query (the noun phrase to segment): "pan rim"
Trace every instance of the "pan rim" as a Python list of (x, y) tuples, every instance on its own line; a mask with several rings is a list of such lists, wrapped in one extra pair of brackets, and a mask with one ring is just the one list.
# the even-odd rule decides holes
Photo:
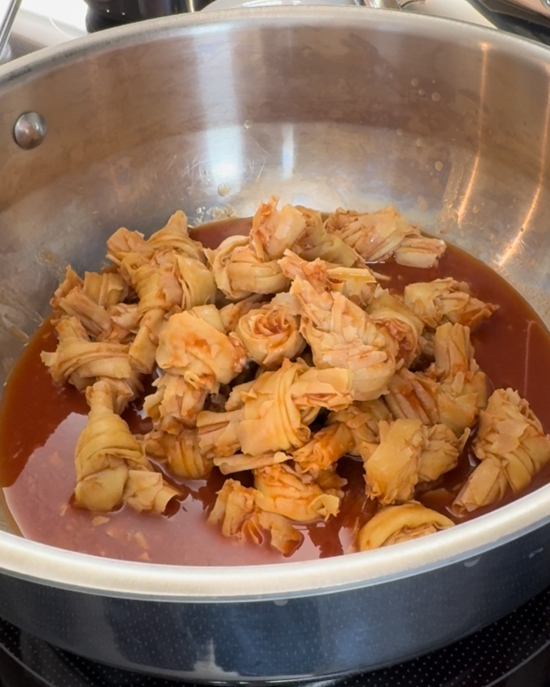
[[(228, 602), (255, 601), (344, 592), (352, 589), (388, 583), (393, 580), (417, 575), (475, 557), (516, 539), (550, 522), (550, 484), (493, 512), (432, 536), (382, 549), (319, 560), (248, 566), (179, 566), (115, 560), (60, 549), (0, 531), (0, 573), (59, 588), (98, 595), (159, 601)], [(66, 63), (130, 45), (179, 36), (192, 27), (207, 31), (222, 30), (229, 25), (309, 26), (340, 27), (375, 26), (377, 30), (411, 33), (420, 36), (427, 33), (468, 46), (479, 45), (501, 49), (545, 66), (550, 74), (550, 50), (529, 39), (505, 34), (496, 30), (456, 20), (385, 10), (356, 7), (307, 7), (235, 9), (151, 20), (76, 39), (67, 44), (46, 49), (0, 68), (0, 95), (16, 83), (34, 79)]]

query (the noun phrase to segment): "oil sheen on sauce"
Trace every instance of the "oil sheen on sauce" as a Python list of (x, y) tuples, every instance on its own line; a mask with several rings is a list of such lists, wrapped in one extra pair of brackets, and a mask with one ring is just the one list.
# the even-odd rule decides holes
[[(68, 385), (61, 388), (55, 386), (39, 357), (42, 350), (55, 350), (56, 333), (47, 321), (30, 341), (8, 381), (0, 410), (0, 479), (8, 509), (20, 532), (27, 538), (63, 548), (112, 558), (182, 565), (237, 565), (285, 562), (338, 555), (350, 551), (354, 533), (374, 512), (372, 503), (365, 498), (362, 463), (344, 458), (338, 464), (339, 473), (349, 481), (339, 516), (330, 521), (303, 526), (304, 543), (289, 559), (266, 545), (260, 546), (224, 538), (216, 527), (205, 522), (207, 515), (224, 480), (216, 468), (207, 480), (174, 481), (184, 494), (182, 500), (171, 503), (167, 513), (161, 516), (136, 512), (125, 506), (115, 513), (96, 514), (74, 507), (71, 500), (75, 482), (73, 462), (76, 441), (87, 420), (88, 409), (84, 396)], [(489, 388), (512, 387), (528, 400), (546, 430), (550, 430), (550, 405), (546, 400), (550, 379), (550, 335), (532, 308), (501, 278), (480, 262), (450, 245), (436, 268), (426, 270), (402, 267), (391, 263), (376, 266), (377, 271), (390, 277), (389, 287), (400, 293), (407, 283), (450, 276), (469, 283), (473, 294), (483, 300), (497, 304), (499, 308), (489, 321), (479, 326), (472, 335), (477, 363), (488, 376)], [(424, 493), (417, 493), (417, 498), (428, 506), (446, 512), (459, 486), (473, 469), (474, 462), (471, 447), (467, 446), (457, 467)], [(227, 235), (248, 233), (250, 220), (231, 220), (204, 226), (193, 234), (206, 246), (214, 247)], [(123, 415), (135, 433), (149, 431), (148, 422), (134, 406)], [(550, 480), (550, 468), (537, 475), (530, 489)]]

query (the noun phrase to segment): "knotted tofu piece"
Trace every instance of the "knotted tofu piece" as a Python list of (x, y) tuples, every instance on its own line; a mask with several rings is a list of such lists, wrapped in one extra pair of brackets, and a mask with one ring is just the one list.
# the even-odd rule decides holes
[(383, 397), (395, 417), (420, 418), (424, 424), (429, 425), (440, 423), (446, 424), (459, 437), (463, 435), (464, 430), (473, 426), (486, 397), (485, 387), (480, 385), (477, 390), (468, 388), (460, 378), (452, 385), (446, 386), (421, 373), (413, 373), (402, 368), (394, 377), (389, 384), (389, 393)]
[(325, 493), (311, 476), (300, 474), (287, 463), (283, 463), (268, 467), (254, 470), (254, 484), (257, 491), (255, 501), (259, 508), (265, 511), (281, 515), (293, 521), (303, 523), (317, 521), (321, 519), (327, 520), (338, 513), (343, 493), (339, 490), (329, 490)]
[(319, 408), (313, 409), (313, 415), (306, 410), (309, 422), (305, 423), (302, 414), (294, 401), (291, 392), (292, 385), (297, 381), (300, 375), (308, 369), (305, 364), (285, 362), (279, 370), (272, 372), (265, 372), (258, 377), (244, 395), (243, 418), (237, 428), (236, 433), (242, 452), (251, 455), (256, 455), (277, 451), (287, 451), (300, 446), (308, 441), (310, 434), (307, 424), (312, 421), (317, 414)]
[(228, 384), (243, 368), (247, 360), (246, 351), (239, 339), (233, 334), (226, 335), (195, 313), (185, 311), (172, 315), (159, 336), (159, 344), (156, 354), (156, 360), (160, 368), (168, 373), (181, 376), (192, 386), (212, 392), (216, 392), (220, 384)]
[(181, 308), (183, 303), (183, 295), (181, 286), (175, 273), (174, 262), (174, 257), (166, 254), (156, 255), (146, 260), (142, 255), (135, 253), (128, 253), (123, 259), (119, 268), (121, 273), (137, 294), (139, 299), (139, 310), (142, 315), (153, 310), (170, 311), (175, 308)]
[(449, 528), (454, 525), (453, 521), (436, 511), (429, 509), (418, 503), (415, 502), (384, 508), (377, 512), (361, 529), (358, 536), (358, 547), (361, 552), (415, 539)]
[(372, 300), (378, 285), (378, 282), (374, 273), (367, 266), (359, 267), (344, 267), (328, 264), (327, 267), (327, 274), (332, 286), (332, 290), (340, 292), (354, 303), (365, 309)]
[(280, 451), (253, 456), (241, 453), (236, 453), (231, 456), (221, 457), (217, 457), (213, 459), (214, 464), (219, 468), (221, 473), (225, 475), (243, 471), (266, 467), (288, 461), (292, 457)]
[(76, 317), (61, 319), (56, 326), (59, 341), (55, 352), (41, 352), (41, 359), (49, 369), (54, 382), (61, 384), (67, 381), (81, 391), (100, 379), (115, 381), (119, 390), (126, 389), (127, 400), (131, 399), (141, 388), (137, 375), (132, 367), (128, 352), (128, 346), (117, 343), (103, 342), (91, 342), (83, 326)]
[(278, 305), (277, 302), (264, 305), (260, 308), (251, 310), (241, 317), (235, 329), (235, 333), (245, 347), (250, 358), (266, 369), (274, 369), (280, 366), (284, 359), (294, 360), (304, 349), (306, 344), (299, 331), (300, 327), (299, 318), (291, 314), (284, 305)]
[(474, 444), (474, 452), (477, 458), (482, 461), (491, 456), (497, 457), (506, 463), (505, 471), (511, 488), (517, 492), (528, 486), (533, 478), (550, 460), (550, 437), (544, 433), (541, 423), (531, 409), (528, 402), (512, 389), (498, 389), (490, 397), (486, 410), (481, 412), (478, 431)]
[(222, 489), (218, 492), (215, 504), (208, 518), (208, 522), (215, 524), (221, 524), (221, 531), (223, 536), (243, 538), (244, 534), (243, 529), (244, 523), (253, 515), (255, 508), (255, 489), (245, 487), (239, 482), (232, 479), (227, 479), (224, 483)]
[(302, 363), (291, 363), (285, 359), (281, 368), (274, 372), (265, 372), (259, 376), (244, 395), (243, 418), (235, 431), (243, 453), (254, 455), (276, 451), (287, 451), (300, 447), (310, 439), (309, 425), (316, 417), (321, 407), (348, 405), (351, 401), (350, 392), (351, 381), (349, 373), (344, 370), (315, 370)]
[(444, 241), (423, 236), (417, 228), (411, 225), (393, 208), (389, 207), (373, 213), (360, 213), (338, 209), (327, 221), (326, 225), (328, 230), (337, 234), (343, 241), (356, 250), (366, 262), (383, 262), (393, 257), (399, 265), (426, 268), (435, 266), (446, 248)]
[(438, 327), (435, 332), (434, 347), (435, 363), (430, 370), (430, 374), (444, 383), (449, 383), (460, 374), (470, 382), (472, 377), (480, 370), (474, 358), (474, 349), (471, 343), (469, 328), (459, 324), (446, 323)]
[(437, 424), (440, 420), (440, 413), (437, 401), (438, 393), (438, 385), (434, 380), (427, 378), (423, 373), (414, 373), (405, 368), (401, 368), (388, 383), (388, 393), (384, 395), (384, 400), (393, 415), (397, 418), (419, 419), (426, 425)]
[(124, 277), (136, 292), (139, 298), (138, 309), (139, 322), (135, 338), (131, 344), (129, 353), (134, 367), (144, 374), (150, 374), (153, 370), (155, 362), (155, 355), (158, 342), (158, 336), (163, 325), (165, 314), (175, 308), (180, 308), (183, 300), (182, 289), (170, 265), (164, 260), (162, 265), (154, 261), (154, 256), (149, 257), (139, 253), (129, 253), (124, 255), (120, 264), (120, 269)]
[(199, 432), (199, 444), (202, 452), (217, 457), (233, 456), (239, 449), (248, 456), (256, 456), (295, 449), (306, 443), (310, 437), (309, 426), (323, 407), (337, 409), (350, 404), (351, 377), (349, 371), (336, 369), (322, 370), (310, 368), (303, 362), (292, 363), (286, 359), (279, 370), (264, 372), (254, 380), (234, 388), (226, 404), (226, 413), (203, 411), (197, 416), (197, 425)]
[(154, 370), (156, 353), (159, 341), (159, 335), (165, 323), (165, 311), (159, 308), (147, 311), (140, 319), (138, 330), (134, 338), (129, 347), (129, 356), (132, 362), (132, 366), (142, 374), (152, 374)]
[(266, 295), (279, 293), (285, 291), (290, 283), (283, 273), (277, 260), (261, 260), (250, 246), (250, 237), (238, 236), (230, 236), (223, 241), (216, 250), (205, 249), (205, 252), (216, 282), (217, 286), (228, 299), (238, 301), (255, 294), (262, 294)]
[(480, 371), (474, 357), (468, 328), (458, 324), (447, 323), (437, 328), (434, 340), (434, 348), (435, 362), (426, 373), (414, 373), (402, 368), (397, 372), (388, 385), (388, 393), (383, 397), (396, 418), (419, 418), (426, 425), (443, 423), (450, 427), (458, 437), (462, 436), (465, 429), (473, 426), (481, 409), (485, 408), (487, 401), (486, 376)]
[(119, 274), (111, 272), (99, 273), (86, 272), (83, 280), (68, 266), (65, 278), (54, 294), (50, 302), (53, 310), (52, 319), (54, 323), (65, 316), (76, 317), (84, 327), (87, 333), (92, 339), (117, 342), (125, 342), (129, 335), (129, 331), (119, 326), (113, 317), (112, 308), (124, 300), (128, 295), (128, 286)]
[(144, 436), (143, 440), (147, 453), (161, 460), (166, 460), (171, 473), (180, 478), (187, 479), (204, 479), (209, 475), (213, 467), (212, 458), (204, 456), (200, 451), (198, 439), (198, 433), (196, 429), (182, 429), (178, 435), (155, 430)]
[(146, 242), (141, 235), (121, 229), (108, 241), (109, 251), (107, 257), (118, 265), (121, 275), (139, 296), (138, 311), (141, 317), (138, 330), (129, 352), (135, 368), (147, 375), (153, 371), (158, 338), (166, 316), (172, 313), (213, 302), (216, 296), (216, 286), (213, 274), (205, 264), (206, 260), (201, 244), (191, 239), (188, 235), (186, 216), (180, 211), (172, 216), (165, 227), (151, 236)]
[[(319, 302), (313, 305), (315, 313), (317, 306), (321, 311), (330, 309), (332, 301), (332, 292), (342, 292), (341, 280), (336, 279), (331, 280), (328, 272), (329, 266), (325, 261), (318, 259), (308, 262), (299, 257), (296, 253), (287, 250), (283, 258), (279, 259), (279, 264), (285, 276), (294, 283), (297, 279), (301, 282), (307, 282), (312, 293), (316, 295)], [(292, 291), (290, 295), (284, 294), (277, 297), (277, 302), (286, 302), (292, 305), (298, 312), (300, 307), (308, 306), (308, 302), (301, 303)]]
[(440, 391), (438, 395), (438, 403), (441, 421), (449, 425), (459, 436), (465, 428), (473, 425), (479, 413), (487, 404), (487, 393), (486, 376), (479, 368), (474, 357), (474, 350), (470, 340), (470, 329), (459, 324), (446, 323), (436, 329), (434, 341), (434, 350), (435, 362), (428, 371), (427, 376), (440, 382)]
[[(153, 421), (155, 428), (177, 435), (184, 427), (194, 426), (199, 412), (203, 409), (208, 393), (207, 388), (187, 379), (177, 371), (174, 373), (164, 372), (152, 383), (158, 390), (144, 399), (144, 410)], [(213, 305), (196, 306), (188, 314), (196, 319), (202, 320), (206, 325), (222, 335), (225, 333), (219, 310)], [(212, 390), (216, 392), (216, 383), (212, 382)]]
[(300, 210), (290, 205), (286, 205), (279, 210), (277, 206), (278, 198), (272, 197), (268, 203), (261, 203), (253, 218), (252, 227), (249, 236), (232, 236), (224, 240), (216, 250), (207, 250), (206, 254), (213, 270), (218, 287), (230, 300), (240, 300), (252, 294), (273, 294), (285, 291), (289, 284), (278, 263), (284, 252), (306, 231), (306, 219)]
[(436, 424), (426, 429), (426, 445), (420, 455), (420, 460), (418, 468), (418, 474), (419, 482), (432, 482), (451, 470), (458, 464), (458, 459), (470, 434), (470, 430), (466, 429), (461, 437), (457, 437), (450, 427), (444, 424)]
[(115, 265), (120, 266), (122, 261), (127, 254), (138, 254), (143, 257), (144, 261), (151, 259), (155, 251), (153, 247), (147, 244), (143, 234), (139, 232), (133, 232), (124, 227), (121, 227), (111, 235), (107, 241), (107, 259), (114, 263)]
[(59, 305), (59, 301), (65, 297), (74, 289), (78, 287), (83, 287), (83, 280), (69, 265), (66, 269), (65, 276), (63, 280), (56, 289), (50, 301), (51, 306), (53, 311), (52, 316), (53, 319), (59, 319), (63, 316), (63, 312)]
[[(290, 291), (295, 307), (301, 316), (301, 333), (311, 347), (314, 365), (318, 368), (345, 368), (352, 373), (352, 391), (354, 400), (366, 401), (377, 398), (386, 391), (387, 384), (395, 372), (395, 359), (384, 336), (366, 312), (339, 292), (332, 291), (324, 263), (316, 261), (302, 267), (307, 280), (298, 275), (294, 278)], [(284, 271), (294, 272), (295, 261), (290, 262), (287, 257), (280, 261)]]
[(303, 535), (285, 518), (275, 513), (269, 513), (262, 510), (257, 506), (256, 501), (257, 489), (244, 487), (240, 482), (229, 478), (218, 493), (215, 505), (208, 518), (208, 522), (212, 524), (221, 524), (221, 533), (227, 537), (234, 537), (241, 540), (248, 535), (256, 544), (261, 544), (267, 534), (270, 538), (270, 544), (286, 556), (290, 555), (303, 542)]
[(292, 453), (293, 457), (301, 472), (309, 473), (315, 477), (323, 470), (327, 469), (354, 448), (355, 442), (352, 431), (343, 422), (334, 422), (315, 433), (308, 443)]
[(292, 250), (305, 260), (312, 261), (318, 258), (345, 268), (350, 268), (356, 266), (363, 266), (364, 262), (357, 252), (337, 235), (327, 231), (320, 213), (302, 206), (295, 206), (305, 221), (305, 229), (290, 247)]
[(355, 402), (345, 409), (330, 413), (328, 423), (342, 423), (351, 431), (354, 441), (353, 445), (347, 452), (354, 456), (362, 456), (363, 462), (367, 460), (380, 443), (379, 422), (384, 421), (390, 423), (395, 419), (382, 399), (366, 402)]
[(146, 258), (142, 255), (137, 253), (130, 253), (124, 256), (119, 268), (124, 278), (135, 291), (139, 299), (139, 311), (141, 315), (153, 310), (159, 310), (165, 312), (171, 311), (175, 308), (183, 308), (183, 292), (175, 271), (175, 255), (164, 254), (154, 255), (150, 258)]
[(116, 272), (108, 271), (99, 273), (95, 272), (85, 272), (83, 284), (83, 292), (92, 300), (105, 308), (109, 308), (124, 301), (128, 297), (129, 293), (128, 286), (120, 274)]
[(378, 328), (385, 336), (388, 348), (392, 350), (393, 357), (398, 361), (403, 360), (406, 367), (410, 366), (420, 353), (420, 339), (424, 327), (422, 321), (397, 298), (384, 289), (378, 286), (368, 306), (367, 311)]
[(184, 212), (180, 210), (172, 214), (167, 223), (164, 227), (151, 235), (147, 241), (147, 245), (153, 248), (155, 252), (175, 251), (182, 256), (202, 263), (206, 263), (203, 246), (200, 242), (192, 239), (189, 235), (188, 223), (187, 218)]
[(95, 340), (109, 340), (114, 324), (112, 319), (107, 309), (93, 300), (86, 294), (81, 286), (76, 286), (64, 296), (57, 299), (52, 299), (51, 303), (54, 308), (54, 318), (56, 312), (61, 313), (65, 316), (76, 318), (83, 326), (90, 337)]
[(242, 406), (237, 409), (223, 413), (208, 411), (203, 411), (198, 414), (197, 419), (198, 445), (202, 455), (208, 457), (230, 457), (239, 451), (240, 445), (237, 430), (244, 416), (244, 410)]
[(199, 260), (180, 255), (176, 251), (156, 253), (150, 260), (146, 261), (138, 254), (128, 254), (123, 258), (120, 269), (139, 296), (138, 310), (142, 317), (137, 335), (129, 351), (136, 367), (144, 373), (151, 373), (154, 367), (158, 338), (166, 317), (175, 312), (212, 302), (216, 295), (215, 279), (209, 269)]
[(436, 266), (440, 258), (445, 251), (446, 245), (443, 240), (422, 235), (419, 230), (415, 228), (416, 233), (406, 236), (394, 252), (394, 258), (397, 264), (411, 267), (427, 269)]
[(203, 320), (219, 332), (223, 334), (227, 333), (222, 319), (220, 310), (214, 304), (205, 304), (207, 305), (197, 306), (189, 310), (189, 312), (193, 317), (197, 317)]
[(282, 257), (286, 249), (289, 249), (304, 232), (306, 228), (306, 219), (299, 209), (288, 204), (279, 210), (277, 206), (279, 199), (273, 195), (268, 203), (261, 203), (253, 218), (252, 227), (250, 233), (250, 246), (261, 261), (276, 260)]
[[(109, 314), (117, 327), (125, 332), (128, 339), (134, 338), (138, 331), (141, 318), (138, 303), (119, 303), (109, 307)], [(121, 340), (120, 343), (126, 343), (126, 340)]]
[[(155, 512), (162, 512), (170, 499), (177, 495), (176, 491), (163, 482), (162, 475), (153, 472), (153, 468), (145, 456), (140, 444), (130, 431), (127, 424), (114, 412), (115, 402), (111, 388), (107, 382), (101, 381), (96, 383), (87, 390), (87, 400), (90, 407), (89, 419), (77, 442), (75, 453), (75, 464), (77, 484), (75, 490), (75, 501), (79, 506), (96, 511), (109, 511), (115, 509), (124, 501), (138, 510), (151, 510)], [(133, 474), (139, 471), (152, 473), (153, 477), (144, 480)]]
[(414, 490), (419, 478), (418, 473), (421, 454), (427, 443), (425, 428), (420, 420), (399, 419), (390, 424), (383, 421), (379, 423), (380, 439), (380, 444), (365, 462), (365, 471), (366, 493), (371, 498), (376, 498), (383, 505), (409, 501), (413, 498)]
[(158, 377), (153, 383), (158, 391), (145, 397), (143, 405), (143, 409), (153, 421), (154, 427), (168, 433), (177, 434), (185, 427), (194, 427), (198, 414), (202, 410), (208, 393), (206, 389), (193, 387), (182, 375), (165, 373)]
[(346, 267), (365, 264), (355, 250), (349, 246), (338, 236), (326, 230), (320, 212), (301, 206), (284, 205), (280, 210), (277, 208), (278, 198), (273, 195), (268, 203), (261, 203), (254, 217), (250, 235), (252, 248), (261, 261), (280, 259), (287, 249), (291, 249), (307, 261), (311, 261), (319, 258)]
[[(315, 320), (309, 318), (303, 310), (301, 332), (311, 347), (315, 366), (321, 368), (346, 368), (352, 373), (352, 392), (354, 400), (365, 401), (376, 399), (386, 391), (388, 383), (396, 369), (395, 359), (385, 337), (365, 312), (342, 295), (335, 292), (332, 298), (332, 306), (329, 312), (323, 314), (317, 313)], [(305, 282), (299, 283), (295, 281), (292, 288), (300, 300), (308, 300), (313, 295)]]
[[(328, 493), (337, 495), (341, 500), (344, 495), (343, 489), (348, 484), (348, 480), (340, 476), (337, 472), (337, 463), (334, 463), (326, 468), (319, 471), (314, 474), (310, 473), (306, 475), (306, 479), (312, 477), (317, 485), (324, 491)], [(295, 462), (294, 466), (297, 472), (300, 476), (304, 475), (304, 472), (299, 464)]]
[(236, 328), (240, 319), (249, 312), (254, 309), (260, 308), (265, 302), (265, 297), (259, 294), (255, 294), (235, 303), (229, 303), (220, 309), (220, 315), (223, 326), (226, 333), (233, 332)]
[(349, 370), (341, 368), (334, 368), (320, 369), (307, 367), (294, 382), (290, 391), (291, 396), (296, 406), (300, 410), (304, 422), (312, 422), (320, 408), (336, 411), (348, 407), (352, 401), (352, 376)]
[(480, 508), (501, 501), (509, 491), (509, 485), (503, 461), (499, 458), (493, 457), (488, 457), (477, 466), (459, 492), (452, 505), (451, 510), (454, 515), (461, 517)]
[(346, 267), (320, 259), (316, 259), (311, 262), (306, 261), (293, 251), (287, 250), (279, 263), (285, 275), (292, 280), (298, 277), (310, 283), (320, 295), (325, 292), (339, 292), (361, 307), (366, 307), (374, 295), (378, 284), (375, 274), (364, 263), (357, 267)]
[(129, 470), (128, 477), (124, 488), (123, 497), (124, 502), (138, 512), (147, 511), (159, 514), (163, 513), (171, 499), (178, 496), (178, 492), (164, 482), (163, 476), (159, 473), (154, 471), (146, 471)]
[(303, 534), (297, 529), (284, 517), (275, 513), (267, 512), (259, 509), (251, 520), (249, 528), (250, 535), (257, 544), (261, 544), (263, 540), (263, 533), (265, 532), (269, 535), (270, 541), (270, 545), (278, 550), (285, 556), (290, 556), (303, 542)]
[(217, 294), (217, 290), (214, 275), (208, 267), (198, 260), (182, 256), (176, 256), (174, 268), (178, 281), (181, 286), (183, 297), (182, 304), (182, 308), (189, 310), (195, 307), (214, 303)]
[(204, 251), (202, 245), (189, 237), (186, 215), (181, 211), (176, 211), (169, 219), (165, 227), (155, 233), (146, 241), (140, 232), (132, 232), (123, 227), (119, 229), (108, 239), (107, 244), (108, 249), (107, 258), (116, 265), (120, 266), (125, 256), (131, 253), (140, 255), (146, 261), (150, 260), (155, 253), (175, 251), (179, 254), (205, 263)]
[(527, 487), (535, 476), (550, 460), (550, 437), (544, 433), (540, 422), (531, 409), (527, 401), (521, 398), (517, 392), (510, 389), (497, 389), (490, 397), (486, 410), (481, 412), (478, 432), (473, 445), (475, 455), (482, 462), (476, 468), (457, 497), (453, 506), (457, 512), (471, 511), (501, 499), (508, 489), (518, 493)]
[(404, 290), (404, 304), (427, 326), (433, 329), (447, 322), (460, 324), (469, 327), (471, 330), (483, 321), (489, 318), (496, 311), (497, 306), (481, 301), (471, 295), (469, 285), (465, 282), (459, 282), (450, 277), (443, 279), (437, 279), (430, 282), (420, 282), (407, 285)]

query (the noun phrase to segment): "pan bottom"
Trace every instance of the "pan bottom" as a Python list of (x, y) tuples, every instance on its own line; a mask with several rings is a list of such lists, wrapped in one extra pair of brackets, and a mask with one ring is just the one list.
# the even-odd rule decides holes
[[(421, 683), (424, 687), (511, 687), (518, 684), (528, 684), (532, 687), (544, 687), (550, 678), (550, 587), (509, 615), (467, 638), (440, 650), (389, 668), (343, 678), (322, 680), (307, 683), (307, 687), (415, 687)], [(132, 687), (175, 687), (180, 684), (189, 687), (202, 687), (197, 684), (147, 676), (103, 665), (56, 648), (0, 619), (0, 687), (118, 687), (123, 684)], [(291, 687), (290, 683), (279, 687)]]

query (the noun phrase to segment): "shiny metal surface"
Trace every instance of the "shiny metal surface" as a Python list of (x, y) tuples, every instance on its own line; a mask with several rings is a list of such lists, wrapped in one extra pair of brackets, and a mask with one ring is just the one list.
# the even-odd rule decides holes
[[(82, 39), (0, 69), (0, 317), (1, 383), (48, 306), (48, 300), (68, 261), (79, 271), (100, 267), (106, 238), (121, 225), (150, 234), (179, 206), (196, 222), (227, 213), (250, 214), (260, 200), (278, 192), (282, 200), (332, 210), (337, 206), (371, 209), (390, 203), (434, 233), (474, 253), (510, 281), (550, 325), (550, 164), (550, 51), (533, 43), (470, 25), (394, 11), (319, 7), (225, 12), (158, 20)], [(448, 643), (503, 615), (548, 585), (550, 565), (550, 489), (549, 485), (493, 513), (430, 537), (372, 552), (306, 563), (236, 568), (186, 568), (108, 560), (62, 551), (0, 531), (0, 616), (60, 646), (115, 665), (186, 678), (254, 681), (317, 677), (386, 665)], [(37, 149), (23, 152), (13, 141), (13, 123), (26, 111), (39, 111), (48, 123), (49, 135)]]
[(550, 46), (550, 6), (546, 0), (468, 0), (473, 7), (497, 28), (539, 41)]
[(171, 15), (188, 11), (195, 11), (190, 8), (194, 6), (194, 0), (137, 0), (94, 0), (84, 0), (91, 9), (101, 14), (110, 20), (124, 22), (135, 21)]
[(396, 0), (398, 7), (402, 9), (416, 9), (421, 6), (425, 4), (425, 0)]
[(17, 120), (14, 126), (13, 133), (14, 139), (18, 146), (25, 150), (30, 150), (36, 147), (42, 143), (47, 133), (47, 125), (44, 119), (39, 113), (33, 112), (28, 112), (21, 115)]
[(0, 57), (3, 56), (7, 45), (9, 36), (18, 10), (22, 0), (3, 0), (3, 5), (0, 4)]
[(547, 0), (509, 0), (510, 4), (515, 4), (519, 6), (524, 7), (535, 12), (540, 12), (545, 14), (550, 17), (550, 2)]
[(356, 4), (363, 6), (380, 9), (380, 8), (387, 9), (401, 9), (401, 0), (356, 0)]

